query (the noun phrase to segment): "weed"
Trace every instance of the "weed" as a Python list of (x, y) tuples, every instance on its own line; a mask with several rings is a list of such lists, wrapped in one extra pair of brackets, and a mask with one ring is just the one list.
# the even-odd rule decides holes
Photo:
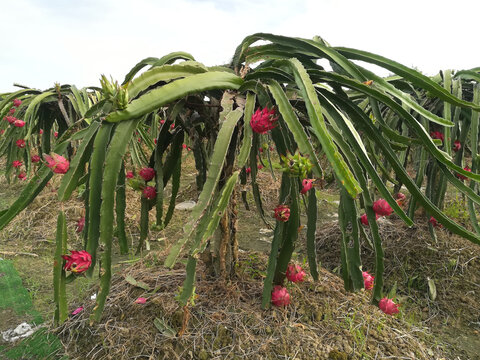
[(266, 272), (262, 268), (264, 267), (258, 266), (263, 263), (259, 255), (256, 253), (249, 253), (242, 263), (236, 264), (244, 271), (242, 272), (246, 274), (253, 279), (261, 279), (266, 276)]
[(469, 220), (469, 215), (467, 211), (466, 210), (465, 200), (459, 197), (458, 192), (455, 199), (450, 200), (450, 201), (445, 203), (445, 206), (444, 211), (447, 216), (452, 219), (456, 219), (457, 221), (464, 222), (468, 222)]
[(352, 336), (357, 349), (361, 354), (365, 350), (366, 342), (366, 338), (364, 328), (360, 322), (356, 321), (356, 312), (352, 313), (354, 314), (349, 314), (343, 318), (343, 322), (341, 326), (342, 327), (348, 330), (348, 331)]

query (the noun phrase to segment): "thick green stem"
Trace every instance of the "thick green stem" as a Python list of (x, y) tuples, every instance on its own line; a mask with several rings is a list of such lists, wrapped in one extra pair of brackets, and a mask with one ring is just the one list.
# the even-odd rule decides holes
[(317, 199), (315, 190), (314, 188), (309, 191), (308, 197), (307, 214), (307, 252), (308, 260), (310, 271), (312, 277), (316, 282), (318, 279), (318, 271), (316, 251), (316, 233), (317, 211)]
[[(479, 168), (478, 143), (479, 121), (480, 112), (472, 111), (471, 124), (470, 138), (472, 157), (472, 172), (477, 172)], [(480, 234), (480, 227), (478, 223), (474, 202), (469, 198), (467, 202), (468, 206), (469, 215), (472, 223), (472, 225), (477, 233)], [(480, 104), (480, 85), (476, 84), (474, 87), (474, 91), (473, 104)], [(470, 188), (475, 191), (478, 185), (474, 180), (470, 180)]]
[[(435, 180), (437, 172), (437, 168), (436, 163), (432, 162), (430, 165), (429, 169), (427, 169), (427, 179), (426, 194), (427, 198), (428, 198), (433, 201), (433, 199), (432, 199), (434, 195), (433, 190), (435, 182)], [(437, 238), (435, 230), (432, 223), (429, 220), (428, 225), (430, 234), (433, 240), (437, 243)], [(427, 214), (428, 217), (431, 214)]]
[(298, 236), (298, 229), (300, 225), (300, 218), (299, 214), (300, 210), (299, 205), (299, 198), (298, 179), (292, 179), (290, 183), (290, 196), (291, 200), (290, 207), (290, 216), (287, 224), (285, 233), (278, 258), (273, 282), (277, 285), (282, 285), (284, 281), (287, 268), (295, 248), (295, 243)]
[(143, 196), (142, 196), (141, 200), (141, 204), (140, 227), (140, 237), (138, 246), (135, 254), (139, 254), (143, 247), (146, 239), (148, 235), (149, 225), (149, 200)]
[(159, 146), (156, 146), (154, 154), (155, 163), (154, 166), (155, 170), (156, 188), (157, 195), (156, 200), (156, 225), (162, 228), (163, 206), (164, 194), (163, 171), (162, 153), (161, 152)]
[(56, 243), (56, 248), (54, 260), (54, 266), (53, 270), (54, 274), (54, 300), (56, 305), (54, 321), (57, 325), (64, 322), (68, 316), (68, 308), (66, 292), (66, 273), (63, 267), (63, 262), (62, 255), (67, 253), (67, 232), (65, 214), (60, 210), (57, 220)]
[[(277, 221), (275, 228), (268, 261), (262, 296), (262, 308), (265, 309), (270, 305), (272, 288), (273, 288), (273, 282), (275, 274), (275, 270), (277, 267), (277, 262), (278, 252), (285, 235), (287, 226), (285, 222)], [(290, 191), (290, 182), (292, 181), (287, 173), (283, 173), (281, 182), (279, 203), (281, 204), (285, 203)]]
[[(426, 166), (428, 158), (428, 155), (425, 149), (422, 146), (419, 150), (418, 157), (418, 162), (416, 172), (415, 183), (418, 188), (420, 188), (422, 184), (424, 179)], [(409, 218), (414, 219), (414, 213), (416, 209), (417, 202), (415, 197), (411, 196), (408, 208), (407, 214)]]
[(362, 272), (361, 268), (360, 251), (357, 215), (355, 200), (351, 198), (345, 189), (341, 186), (341, 192), (339, 210), (339, 223), (342, 233), (341, 249), (342, 271), (342, 276), (344, 280), (344, 286), (347, 291), (353, 291), (358, 290), (364, 287)]
[(125, 227), (126, 196), (125, 179), (125, 167), (122, 161), (122, 167), (118, 177), (116, 199), (115, 204), (116, 216), (117, 232), (117, 236), (119, 244), (121, 254), (128, 254), (128, 245)]
[(90, 162), (89, 181), (89, 215), (88, 224), (89, 222), (86, 250), (92, 257), (92, 264), (87, 271), (87, 276), (92, 277), (96, 263), (97, 255), (98, 242), (100, 235), (100, 212), (102, 200), (101, 194), (102, 190), (102, 178), (107, 146), (114, 125), (109, 123), (103, 123), (95, 138), (94, 144), (94, 148)]
[(124, 139), (130, 139), (138, 124), (138, 120), (131, 120), (121, 122), (117, 125), (106, 156), (101, 195), (102, 195), (100, 226), (100, 241), (104, 246), (104, 252), (102, 258), (102, 262), (103, 272), (100, 279), (100, 290), (97, 296), (94, 312), (91, 317), (91, 322), (97, 322), (100, 320), (110, 288), (110, 282), (112, 273), (111, 264), (114, 211), (114, 202), (118, 175), (121, 169), (124, 154), (128, 144)]

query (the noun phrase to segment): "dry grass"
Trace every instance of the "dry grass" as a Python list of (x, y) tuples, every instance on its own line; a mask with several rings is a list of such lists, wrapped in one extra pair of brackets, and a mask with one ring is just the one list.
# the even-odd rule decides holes
[[(83, 203), (78, 199), (73, 196), (71, 200), (65, 203), (60, 203), (57, 197), (56, 190), (58, 187), (61, 179), (54, 176), (43, 190), (24, 211), (20, 212), (9, 224), (7, 227), (0, 232), (0, 242), (11, 247), (12, 243), (20, 246), (19, 251), (34, 252), (40, 250), (47, 243), (55, 238), (57, 215), (60, 210), (64, 211), (68, 220), (67, 226), (69, 234), (69, 238), (76, 244), (80, 239), (75, 230), (78, 219), (84, 216)], [(10, 186), (14, 187), (16, 185), (8, 185), (2, 177), (0, 185), (6, 188)], [(18, 189), (17, 196), (22, 188), (16, 187)], [(10, 193), (14, 189), (9, 189)]]
[[(466, 359), (475, 358), (480, 344), (478, 337), (480, 330), (480, 306), (477, 299), (480, 288), (480, 247), (443, 229), (437, 229), (437, 243), (432, 240), (428, 231), (427, 218), (416, 216), (416, 227), (408, 228), (396, 216), (379, 221), (379, 229), (385, 254), (385, 292), (396, 286), (397, 297), (405, 309), (405, 317), (408, 321), (422, 324), (431, 328), (434, 333), (457, 348), (454, 353), (462, 356)], [(342, 234), (337, 224), (328, 224), (317, 231), (317, 253), (323, 267), (331, 271), (340, 265), (339, 242)], [(362, 245), (362, 255), (363, 269), (373, 273), (375, 268), (375, 254), (371, 247), (363, 240)], [(428, 284), (429, 279), (435, 284), (437, 296), (432, 300)]]
[[(202, 265), (198, 269), (195, 304), (187, 309), (180, 308), (175, 298), (184, 279), (184, 269), (179, 265), (175, 270), (168, 270), (158, 265), (163, 258), (163, 254), (151, 253), (143, 260), (114, 277), (111, 291), (101, 323), (92, 327), (89, 323), (89, 315), (94, 305), (93, 301), (86, 300), (77, 304), (85, 307), (83, 313), (71, 318), (56, 331), (64, 343), (71, 359), (295, 359), (325, 359), (336, 352), (354, 358), (406, 358), (431, 359), (429, 352), (439, 358), (441, 354), (439, 349), (426, 346), (422, 339), (428, 334), (424, 329), (408, 325), (404, 321), (386, 316), (370, 303), (367, 294), (348, 294), (344, 292), (341, 278), (321, 269), (320, 282), (314, 283), (309, 281), (288, 287), (292, 297), (292, 304), (285, 309), (261, 310), (262, 273), (265, 269), (266, 257), (260, 254), (243, 255), (237, 278), (225, 283), (203, 276)], [(168, 336), (160, 332), (153, 324), (154, 318), (159, 318), (176, 332), (177, 336)], [(147, 292), (125, 281), (126, 275), (149, 285), (155, 292)], [(178, 336), (187, 313), (189, 318), (183, 337)], [(139, 296), (149, 297), (145, 305), (134, 304)]]

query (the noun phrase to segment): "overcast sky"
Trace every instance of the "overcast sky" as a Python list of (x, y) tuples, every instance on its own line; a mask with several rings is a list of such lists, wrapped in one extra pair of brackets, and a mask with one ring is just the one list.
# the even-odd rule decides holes
[(427, 74), (433, 74), (445, 68), (464, 69), (480, 66), (480, 49), (478, 37), (480, 1), (458, 0), (454, 1), (406, 0), (401, 1), (377, 0), (278, 0), (274, 1), (254, 0), (231, 1), (213, 0), (1, 0), (0, 29), (2, 48), (0, 52), (0, 92), (15, 90), (14, 82), (42, 89), (50, 87), (56, 82), (80, 86), (99, 85), (100, 74), (111, 75), (120, 81), (137, 62), (146, 57), (160, 57), (172, 51), (185, 51), (191, 53), (197, 60), (207, 65), (223, 64), (230, 60), (236, 47), (244, 37), (256, 32), (263, 32), (309, 38), (319, 34), (333, 46), (347, 46), (380, 54), (409, 66), (414, 66)]

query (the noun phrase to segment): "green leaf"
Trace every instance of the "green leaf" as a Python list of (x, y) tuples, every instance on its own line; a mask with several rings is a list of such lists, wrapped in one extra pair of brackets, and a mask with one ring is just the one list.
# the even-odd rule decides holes
[(480, 174), (473, 174), (465, 170), (461, 167), (453, 163), (446, 153), (438, 149), (425, 129), (415, 118), (389, 97), (374, 89), (344, 76), (332, 73), (314, 70), (311, 74), (315, 74), (320, 77), (336, 83), (340, 83), (344, 86), (360, 91), (382, 102), (389, 107), (402, 118), (406, 121), (406, 123), (422, 141), (427, 151), (438, 160), (456, 172), (466, 176), (466, 177), (480, 181)]
[(103, 273), (100, 279), (100, 290), (97, 297), (95, 310), (91, 317), (91, 322), (98, 322), (101, 317), (107, 296), (110, 290), (111, 268), (112, 255), (111, 257), (113, 232), (114, 210), (114, 203), (115, 193), (118, 175), (122, 165), (122, 158), (126, 150), (128, 142), (124, 139), (130, 139), (138, 124), (137, 119), (120, 123), (116, 128), (108, 149), (105, 162), (101, 195), (102, 199), (100, 219), (100, 242), (105, 245), (102, 260)]
[(196, 271), (197, 258), (189, 255), (186, 267), (186, 278), (183, 284), (182, 290), (178, 298), (178, 302), (179, 302), (181, 306), (186, 306), (188, 303), (194, 292), (195, 287), (194, 286)]
[(94, 122), (88, 127), (88, 131), (82, 141), (70, 165), (69, 171), (62, 177), (62, 180), (58, 189), (58, 197), (60, 201), (64, 201), (68, 200), (75, 189), (81, 176), (85, 173), (85, 163), (89, 160), (92, 146), (93, 146), (92, 140), (97, 131), (100, 126), (100, 122)]
[(130, 275), (128, 275), (125, 277), (125, 281), (133, 286), (141, 288), (147, 291), (151, 291), (151, 287), (143, 281), (137, 280)]
[(232, 61), (235, 68), (239, 68), (241, 64), (245, 59), (246, 55), (251, 51), (250, 45), (259, 40), (266, 40), (282, 46), (291, 47), (292, 57), (299, 53), (308, 56), (315, 56), (319, 58), (327, 58), (335, 62), (351, 75), (360, 81), (366, 80), (358, 69), (357, 69), (355, 64), (350, 61), (337, 51), (323, 43), (318, 41), (299, 38), (294, 38), (264, 33), (256, 33), (245, 38), (236, 50)]
[[(383, 182), (380, 176), (371, 162), (361, 140), (355, 136), (356, 131), (348, 125), (349, 121), (339, 110), (332, 105), (332, 101), (342, 105), (343, 101), (333, 94), (327, 91), (319, 90), (319, 92), (327, 97), (331, 101), (324, 100), (323, 102), (320, 96), (324, 108), (331, 119), (331, 125), (336, 124), (341, 132), (337, 134), (335, 130), (331, 129), (330, 132), (334, 138), (335, 142), (339, 143), (343, 142), (343, 138), (347, 139), (350, 146), (358, 159), (349, 161), (350, 166), (354, 166), (355, 163), (360, 162), (367, 172), (380, 193), (390, 205), (395, 212), (395, 213), (399, 215), (405, 223), (409, 226), (413, 225), (413, 221), (408, 217), (406, 215), (391, 194), (389, 190)], [(347, 154), (344, 145), (342, 148), (342, 153)], [(362, 186), (365, 192), (366, 186)], [(357, 179), (360, 180), (357, 174)]]
[(300, 151), (302, 153), (308, 156), (313, 165), (313, 171), (318, 178), (322, 178), (323, 172), (320, 165), (312, 145), (311, 141), (307, 136), (302, 125), (295, 114), (294, 110), (280, 85), (275, 81), (270, 81), (269, 89), (278, 106), (278, 109), (288, 127), (292, 133)]
[(175, 62), (176, 60), (183, 59), (189, 61), (195, 61), (195, 59), (191, 54), (186, 52), (179, 51), (177, 52), (173, 52), (166, 55), (165, 55), (156, 61), (154, 62), (153, 66), (161, 66), (165, 64), (171, 64)]
[(155, 318), (153, 322), (155, 327), (159, 330), (162, 335), (168, 338), (172, 338), (176, 336), (176, 331), (169, 326), (165, 321), (158, 318)]
[(124, 85), (133, 79), (136, 74), (144, 67), (148, 65), (156, 66), (160, 66), (166, 64), (171, 63), (179, 59), (194, 60), (193, 56), (188, 53), (184, 52), (175, 52), (168, 54), (159, 59), (160, 58), (152, 57), (146, 58), (142, 60), (134, 66), (126, 76), (122, 84)]
[(414, 84), (428, 91), (433, 95), (456, 106), (466, 107), (478, 110), (480, 110), (480, 106), (457, 98), (426, 76), (417, 71), (403, 65), (387, 58), (365, 51), (342, 47), (333, 48), (343, 55), (350, 59), (359, 60), (374, 64), (389, 70), (403, 77)]
[(311, 123), (314, 130), (330, 163), (332, 166), (339, 181), (345, 188), (352, 198), (356, 198), (361, 191), (360, 187), (338, 150), (329, 133), (326, 127), (319, 101), (317, 97), (315, 89), (310, 78), (300, 62), (295, 59), (290, 59), (296, 82), (302, 93)]
[[(479, 168), (478, 145), (479, 132), (480, 122), (480, 113), (476, 111), (472, 111), (470, 122), (471, 123), (470, 136), (471, 151), (472, 161), (472, 172), (477, 172)], [(467, 202), (467, 207), (471, 221), (471, 223), (476, 232), (480, 235), (480, 227), (478, 221), (476, 210), (471, 198), (469, 198)], [(473, 101), (476, 105), (480, 103), (480, 84), (476, 83), (473, 87)], [(471, 181), (469, 188), (475, 195), (477, 194), (478, 182)], [(462, 130), (466, 132), (467, 128), (466, 126)], [(465, 144), (464, 140), (462, 144)], [(459, 156), (463, 156), (460, 153)]]
[[(253, 141), (250, 152), (249, 158), (249, 162), (251, 170), (251, 183), (252, 191), (257, 211), (263, 221), (268, 228), (274, 228), (267, 219), (266, 220), (264, 209), (263, 210), (262, 198), (257, 180), (256, 180), (258, 169), (257, 164), (257, 160), (260, 134), (254, 133), (253, 136)], [(278, 137), (283, 137), (282, 131), (278, 128), (273, 129), (271, 133), (272, 138), (276, 144), (277, 149), (281, 148), (278, 144)]]
[(200, 251), (202, 251), (202, 244), (206, 244), (209, 239), (213, 236), (214, 232), (217, 228), (220, 221), (230, 200), (233, 191), (237, 182), (239, 174), (239, 171), (237, 171), (232, 174), (223, 187), (219, 198), (214, 207), (210, 213), (210, 220), (207, 227), (205, 231), (201, 237), (201, 242), (193, 245), (192, 248), (191, 255), (194, 256)]
[(136, 253), (137, 256), (142, 250), (144, 244), (147, 239), (149, 231), (149, 208), (150, 208), (149, 204), (150, 200), (146, 198), (142, 195), (141, 198), (140, 222), (140, 235)]
[[(28, 206), (43, 189), (53, 175), (52, 171), (44, 165), (42, 165), (36, 174), (23, 189), (19, 196), (15, 201), (8, 209), (8, 210), (0, 216), (0, 230), (4, 228), (15, 216)], [(67, 141), (57, 144), (54, 150), (55, 153), (60, 154), (66, 150), (68, 143)], [(84, 132), (79, 131), (74, 136), (79, 136), (84, 135)]]
[[(293, 55), (303, 63), (310, 61), (314, 56), (305, 56), (300, 53), (292, 54), (292, 48), (288, 51), (281, 51), (271, 48), (266, 50), (260, 51), (253, 53), (249, 51), (245, 59), (246, 64), (253, 64), (263, 60), (275, 60), (273, 59), (282, 60), (287, 59), (292, 57)], [(279, 73), (277, 72), (273, 72), (273, 77), (270, 77), (270, 79), (275, 78), (279, 81), (282, 81), (282, 76), (278, 77)], [(249, 50), (255, 49), (256, 50), (261, 47), (251, 47)]]
[(98, 114), (103, 108), (107, 101), (108, 100), (104, 99), (99, 101), (92, 106), (85, 112), (84, 117), (88, 119)]
[(480, 74), (477, 73), (477, 72), (469, 70), (463, 70), (455, 73), (454, 78), (457, 79), (461, 79), (469, 81), (475, 81), (478, 83), (480, 83)]
[(398, 89), (372, 72), (366, 69), (360, 68), (360, 69), (365, 76), (367, 78), (374, 81), (372, 85), (373, 88), (377, 88), (393, 96), (398, 99), (404, 104), (413, 110), (427, 119), (431, 121), (439, 124), (445, 126), (454, 126), (454, 123), (450, 121), (450, 119), (440, 117), (427, 110), (418, 104), (411, 96)]
[(243, 81), (240, 77), (226, 72), (208, 72), (206, 73), (193, 75), (186, 78), (180, 79), (153, 90), (132, 101), (125, 110), (117, 111), (108, 115), (106, 120), (110, 122), (117, 122), (137, 118), (189, 94), (216, 89), (238, 89), (241, 85)]
[(159, 67), (155, 67), (143, 73), (135, 79), (127, 86), (128, 94), (131, 99), (135, 98), (140, 92), (161, 81), (169, 81), (173, 79), (184, 78), (189, 76), (206, 72), (206, 69), (199, 66), (185, 65), (166, 65)]
[[(250, 73), (245, 76), (245, 81), (256, 80), (264, 80), (269, 81), (273, 79), (281, 83), (292, 83), (293, 81), (291, 75), (287, 72), (275, 67), (265, 67), (260, 69), (256, 68), (254, 72)], [(291, 57), (291, 53), (288, 57), (289, 58)]]
[(389, 298), (395, 298), (396, 296), (397, 287), (397, 283), (396, 281), (390, 290), (387, 296)]
[(344, 280), (345, 289), (348, 291), (355, 291), (364, 288), (364, 282), (362, 274), (360, 254), (359, 235), (356, 204), (354, 199), (347, 195), (345, 189), (341, 188), (340, 204), (338, 214), (339, 224), (342, 234), (341, 247), (342, 269), (342, 276)]
[[(165, 228), (169, 223), (173, 215), (175, 208), (177, 195), (180, 188), (181, 172), (181, 165), (182, 161), (181, 154), (181, 144), (183, 141), (183, 136), (181, 137), (178, 136), (174, 141), (172, 145), (172, 152), (179, 155), (172, 157), (172, 159), (176, 158), (176, 162), (173, 166), (172, 179), (172, 184), (170, 200), (169, 204), (165, 218), (163, 222), (163, 228)], [(164, 182), (164, 186), (167, 184)]]
[(92, 256), (92, 264), (87, 271), (87, 276), (92, 276), (96, 264), (98, 241), (100, 234), (100, 211), (102, 198), (101, 197), (103, 170), (107, 148), (107, 147), (114, 124), (103, 122), (95, 138), (93, 149), (94, 149), (90, 159), (89, 174), (89, 210), (88, 229), (86, 249)]
[(257, 81), (245, 81), (242, 85), (238, 90), (239, 93), (243, 93), (247, 91), (250, 91), (256, 94), (258, 98), (258, 100), (262, 107), (265, 107), (271, 105), (271, 101), (269, 95), (264, 86), (261, 82)]
[(184, 229), (185, 235), (173, 245), (165, 262), (165, 267), (172, 267), (175, 263), (178, 256), (185, 243), (189, 240), (199, 219), (203, 216), (205, 211), (212, 201), (215, 190), (218, 183), (231, 139), (234, 130), (238, 121), (244, 113), (238, 108), (229, 113), (218, 134), (214, 147), (213, 153), (211, 158), (206, 181), (197, 203), (192, 212), (189, 220)]
[(53, 270), (54, 274), (54, 300), (56, 305), (55, 316), (55, 324), (63, 323), (68, 317), (68, 307), (66, 291), (66, 274), (63, 265), (64, 261), (62, 255), (67, 255), (67, 231), (65, 215), (63, 211), (59, 211), (57, 219), (56, 246), (54, 261), (54, 266)]
[(41, 94), (42, 92), (38, 90), (30, 89), (23, 89), (9, 94), (4, 97), (2, 97), (2, 101), (0, 103), (0, 112), (4, 107), (8, 106), (8, 110), (9, 109), (13, 106), (12, 101), (15, 99), (27, 94)]
[(73, 96), (69, 96), (70, 101), (71, 101), (73, 106), (76, 108), (77, 112), (81, 117), (85, 117), (85, 114), (89, 106), (83, 101), (87, 101), (87, 99), (84, 100), (81, 94), (76, 87), (76, 86), (72, 85), (70, 88), (71, 92), (72, 92)]
[[(370, 194), (366, 177), (356, 156), (362, 150), (353, 152), (350, 146), (352, 142), (347, 143), (344, 139), (342, 135), (332, 128), (331, 133), (337, 143), (348, 160), (351, 167), (363, 190), (362, 195), (368, 222), (374, 242), (373, 245), (375, 252), (375, 284), (373, 290), (373, 302), (376, 303), (381, 299), (383, 292), (384, 255), (382, 244), (382, 240), (380, 236), (375, 212), (373, 210), (373, 202)], [(380, 179), (380, 185), (384, 187), (388, 195), (387, 198), (391, 196)], [(398, 208), (398, 204), (395, 201), (395, 204)], [(353, 150), (358, 147), (353, 146)], [(404, 218), (403, 212), (399, 213), (402, 214)]]
[[(268, 260), (262, 295), (262, 308), (265, 309), (269, 307), (271, 300), (271, 296), (276, 267), (277, 269), (277, 259), (280, 248), (286, 232), (286, 222), (276, 221), (276, 225), (275, 227)], [(292, 180), (287, 173), (283, 173), (281, 182), (279, 203), (284, 203), (291, 189), (290, 183)]]
[(316, 234), (317, 212), (317, 201), (316, 192), (314, 188), (309, 191), (308, 197), (307, 214), (307, 252), (308, 262), (311, 274), (313, 279), (317, 281), (319, 276), (318, 271), (316, 251)]
[(244, 113), (243, 135), (243, 139), (239, 154), (237, 158), (237, 166), (240, 168), (244, 167), (249, 156), (251, 148), (252, 140), (252, 130), (250, 124), (250, 120), (253, 114), (256, 98), (257, 97), (253, 94), (248, 91), (247, 95), (245, 108)]
[(434, 280), (429, 278), (427, 278), (429, 292), (429, 296), (432, 301), (436, 301), (435, 300), (437, 296), (436, 286)]
[(467, 239), (476, 244), (480, 244), (480, 237), (460, 226), (447, 217), (434, 203), (424, 195), (408, 175), (404, 167), (398, 160), (397, 156), (390, 147), (387, 141), (386, 143), (382, 135), (367, 116), (356, 107), (349, 104), (345, 103), (344, 109), (349, 112), (353, 110), (356, 112), (359, 125), (368, 133), (370, 137), (382, 151), (386, 159), (391, 165), (398, 177), (407, 188), (409, 191), (426, 210), (430, 214), (433, 216), (448, 229), (457, 234)]
[(288, 265), (290, 262), (295, 246), (296, 241), (298, 237), (298, 230), (300, 226), (300, 218), (299, 195), (298, 180), (294, 179), (290, 183), (290, 201), (289, 205), (290, 209), (290, 216), (287, 222), (284, 236), (278, 256), (273, 283), (276, 285), (281, 285), (284, 281)]
[(126, 196), (125, 173), (125, 168), (123, 162), (122, 166), (117, 182), (117, 188), (115, 204), (115, 208), (117, 229), (117, 236), (119, 244), (121, 254), (128, 254), (129, 249), (127, 239), (125, 227)]
[(24, 137), (25, 141), (29, 139), (34, 128), (36, 124), (36, 120), (37, 116), (35, 114), (39, 104), (44, 100), (53, 95), (56, 95), (52, 92), (45, 92), (33, 97), (29, 104), (25, 113), (23, 116), (24, 121), (27, 123), (28, 128), (27, 135)]
[[(413, 144), (422, 144), (421, 140), (416, 138), (411, 138), (400, 134), (388, 126), (384, 124), (379, 124), (383, 133), (391, 140), (404, 145), (410, 146)], [(441, 145), (441, 139), (438, 144)], [(432, 139), (435, 140), (440, 140), (438, 139)]]
[(123, 82), (122, 85), (124, 85), (131, 81), (138, 72), (146, 66), (148, 65), (152, 65), (158, 61), (159, 59), (155, 57), (149, 57), (142, 60), (138, 63), (127, 73)]

